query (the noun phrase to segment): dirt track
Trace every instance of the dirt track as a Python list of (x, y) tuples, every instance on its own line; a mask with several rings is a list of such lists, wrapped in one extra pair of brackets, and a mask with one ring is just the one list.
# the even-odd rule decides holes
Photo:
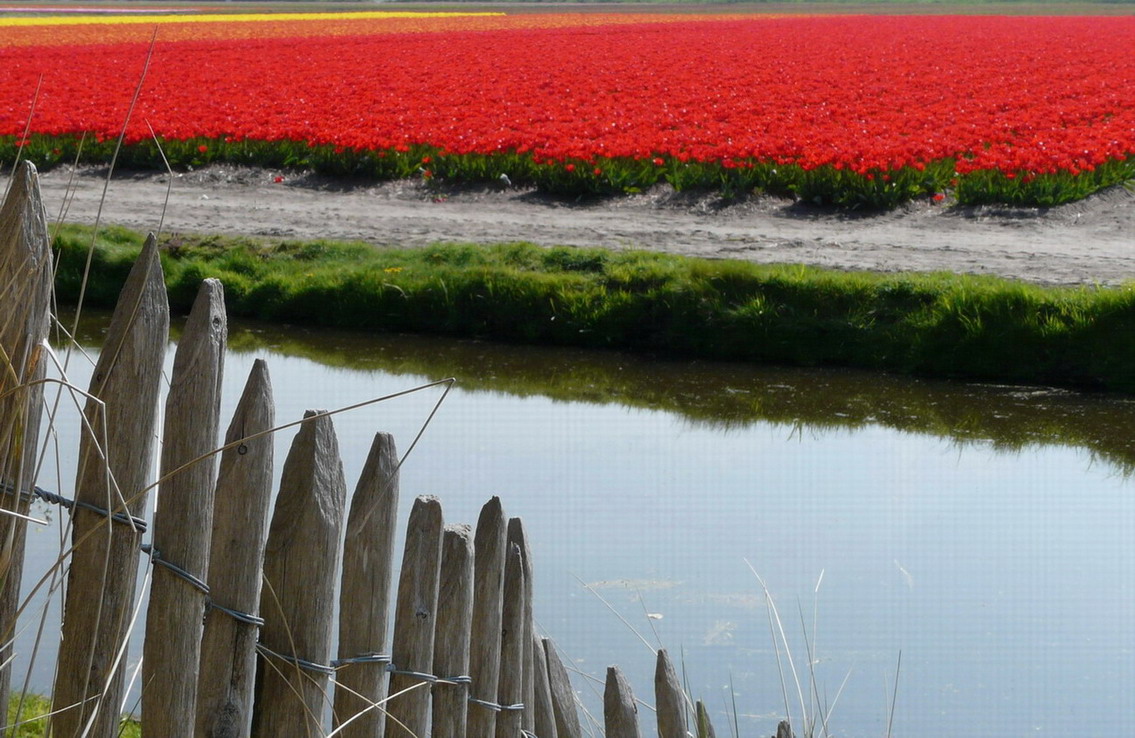
[[(1114, 284), (1135, 279), (1135, 194), (1120, 186), (1077, 203), (1049, 209), (962, 207), (918, 202), (885, 214), (847, 215), (764, 197), (727, 204), (712, 196), (678, 194), (664, 187), (639, 195), (576, 203), (551, 199), (529, 190), (484, 187), (444, 190), (413, 182), (350, 185), (306, 175), (251, 169), (216, 167), (175, 177), (164, 219), (164, 231), (229, 233), (293, 238), (345, 239), (404, 246), (421, 246), (440, 241), (490, 242), (529, 241), (537, 244), (651, 249), (705, 257), (796, 263), (887, 272), (944, 270), (997, 275), (1046, 284)], [(169, 183), (166, 174), (117, 175), (111, 182), (101, 221), (147, 231), (158, 229)], [(105, 169), (59, 170), (42, 174), (41, 183), (50, 218), (56, 218), (65, 204), (68, 222), (94, 223), (105, 181)]]

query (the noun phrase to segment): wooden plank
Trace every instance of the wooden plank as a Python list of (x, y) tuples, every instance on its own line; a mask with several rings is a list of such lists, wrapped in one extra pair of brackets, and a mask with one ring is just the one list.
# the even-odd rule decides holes
[(431, 674), (437, 611), (443, 527), (441, 504), (436, 497), (424, 496), (416, 499), (409, 517), (395, 612), (390, 697), (387, 703), (386, 735), (392, 738), (423, 738), (427, 736), (430, 717), (430, 691), (428, 682), (415, 674)]
[(637, 717), (637, 707), (629, 684), (622, 672), (617, 666), (610, 666), (607, 671), (604, 695), (604, 721), (606, 738), (641, 738)]
[(327, 667), (333, 629), (334, 592), (346, 496), (346, 486), (337, 441), (331, 418), (322, 412), (308, 411), (284, 463), (279, 491), (269, 531), (264, 560), (264, 581), (259, 610), (264, 620), (256, 684), (252, 736), (272, 738), (288, 735), (322, 735), (322, 714), (328, 703), (328, 673), (298, 665), (294, 658)]
[(552, 702), (558, 738), (582, 738), (582, 730), (579, 722), (575, 694), (571, 685), (569, 676), (551, 640), (544, 638), (543, 644), (548, 671)]
[(171, 738), (192, 737), (195, 725), (198, 672), (207, 592), (161, 563), (169, 562), (201, 582), (207, 577), (216, 479), (216, 456), (224, 356), (227, 342), (227, 325), (221, 281), (207, 278), (201, 285), (176, 351), (166, 403), (164, 438), (161, 455), (161, 476), (153, 524), (152, 547), (153, 569), (142, 665), (142, 709), (149, 732)]
[(509, 518), (508, 529), (508, 543), (517, 545), (520, 549), (522, 566), (524, 573), (524, 588), (523, 592), (524, 606), (524, 632), (521, 636), (524, 646), (524, 653), (522, 661), (522, 686), (521, 701), (525, 706), (522, 715), (522, 728), (530, 732), (534, 730), (535, 724), (534, 713), (535, 699), (534, 664), (535, 658), (533, 650), (534, 638), (533, 591), (533, 570), (531, 548), (525, 534), (523, 523), (520, 517)]
[[(394, 563), (394, 549), (399, 491), (398, 456), (393, 436), (379, 432), (374, 439), (353, 495), (346, 528), (341, 586), (338, 654), (340, 660), (356, 658), (369, 654), (384, 654), (388, 656), (389, 603)], [(334, 713), (336, 726), (351, 720), (341, 731), (342, 738), (382, 738), (385, 724), (385, 710), (371, 707), (385, 700), (387, 681), (386, 662), (374, 661), (344, 664), (337, 669)]]
[(473, 600), (474, 550), (472, 529), (467, 525), (447, 526), (444, 531), (435, 641), (439, 646), (434, 649), (433, 672), (440, 680), (433, 687), (433, 707), (432, 738), (464, 738), (467, 733), (467, 712), (469, 685), (464, 680), (446, 681), (468, 676)]
[[(481, 508), (475, 532), (474, 549), (474, 592), (470, 674), (473, 680), (470, 692), (474, 700), (496, 704), (499, 679), (500, 662), (502, 602), (507, 534), (505, 515), (499, 497), (493, 497)], [(473, 736), (491, 736), (495, 734), (496, 712), (475, 702), (470, 702), (467, 721), (468, 735)]]
[[(266, 361), (258, 359), (254, 364), (224, 439), (227, 447), (221, 456), (215, 495), (208, 582), (213, 603), (234, 612), (258, 615), (266, 532), (272, 492), (274, 445), (271, 434), (249, 439), (274, 427), (274, 406)], [(218, 608), (210, 608), (205, 615), (197, 699), (196, 735), (214, 738), (246, 738), (250, 734), (256, 662), (255, 648), (260, 627), (237, 619)]]
[(558, 738), (554, 710), (551, 693), (548, 669), (544, 647), (539, 638), (534, 633), (533, 638), (533, 648), (534, 658), (532, 663), (533, 667), (535, 688), (534, 693), (534, 733), (540, 738)]
[[(28, 514), (33, 483), (41, 414), (42, 385), (34, 384), (44, 378), (46, 362), (40, 349), (48, 334), (52, 288), (52, 255), (36, 169), (30, 162), (21, 162), (0, 212), (0, 332), (0, 486), (11, 492), (0, 499), (0, 645), (0, 705), (7, 705), (10, 689), (13, 647), (24, 560), (26, 521), (16, 516)], [(0, 733), (7, 724), (6, 709), (0, 715)]]
[(523, 710), (511, 708), (522, 704), (524, 687), (523, 676), (525, 617), (523, 551), (517, 543), (508, 542), (502, 605), (500, 674), (496, 701), (503, 707), (496, 720), (495, 732), (496, 738), (515, 738), (521, 735)]
[(686, 704), (685, 695), (673, 663), (665, 649), (658, 649), (654, 681), (658, 738), (687, 738)]
[[(169, 315), (167, 298), (155, 239), (151, 234), (128, 277), (113, 316), (89, 388), (96, 399), (89, 400), (84, 411), (88, 426), (80, 438), (76, 493), (79, 502), (140, 517), (144, 515), (152, 457), (161, 372), (168, 339)], [(62, 640), (53, 692), (52, 735), (76, 736), (94, 715), (89, 737), (115, 736), (123, 693), (126, 642), (132, 619), (141, 532), (82, 507), (74, 512), (72, 540), (76, 547), (71, 559), (63, 617)]]

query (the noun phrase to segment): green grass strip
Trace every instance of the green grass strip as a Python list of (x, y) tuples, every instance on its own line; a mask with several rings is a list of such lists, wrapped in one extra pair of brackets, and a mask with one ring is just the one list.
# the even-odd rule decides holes
[[(40, 738), (48, 734), (48, 716), (52, 706), (49, 698), (35, 694), (17, 694), (10, 695), (8, 707), (8, 729), (4, 734), (6, 738)], [(138, 738), (141, 734), (140, 722), (125, 716), (120, 723), (119, 738)]]
[[(202, 279), (214, 276), (224, 281), (229, 314), (273, 321), (371, 331), (422, 333), (550, 345), (613, 348), (666, 355), (809, 366), (845, 366), (957, 379), (1046, 384), (1126, 392), (1135, 392), (1135, 288), (1047, 288), (993, 278), (949, 274), (885, 275), (688, 258), (651, 252), (539, 247), (524, 243), (489, 246), (442, 244), (420, 249), (386, 249), (358, 243), (264, 241), (240, 238), (177, 236), (162, 244), (163, 263), (174, 309), (187, 310)], [(90, 304), (111, 306), (142, 241), (140, 234), (108, 228), (97, 237), (87, 298)], [(76, 298), (91, 237), (89, 230), (69, 226), (58, 238), (58, 296), (63, 301)]]

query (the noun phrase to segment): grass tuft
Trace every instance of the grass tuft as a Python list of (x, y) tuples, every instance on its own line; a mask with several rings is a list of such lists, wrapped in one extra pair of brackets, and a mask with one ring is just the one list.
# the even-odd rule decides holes
[[(5, 738), (46, 738), (48, 729), (48, 716), (51, 710), (51, 700), (43, 695), (29, 694), (14, 694), (9, 697), (8, 712), (8, 729), (5, 733)], [(141, 722), (129, 717), (123, 717), (119, 727), (118, 738), (141, 738)]]

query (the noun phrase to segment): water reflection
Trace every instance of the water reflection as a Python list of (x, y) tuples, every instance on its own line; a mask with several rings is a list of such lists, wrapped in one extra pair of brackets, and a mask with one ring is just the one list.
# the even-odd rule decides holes
[[(871, 425), (939, 436), (962, 442), (987, 442), (1001, 450), (1015, 450), (1031, 444), (1051, 444), (1084, 448), (1127, 473), (1135, 469), (1135, 398), (1117, 395), (1094, 395), (1042, 387), (960, 384), (846, 370), (769, 368), (743, 364), (664, 360), (617, 352), (531, 347), (406, 335), (376, 335), (242, 322), (231, 325), (230, 350), (244, 352), (269, 351), (307, 359), (327, 367), (429, 377), (456, 376), (459, 387), (522, 396), (542, 396), (564, 401), (614, 404), (677, 413), (694, 424), (729, 430), (762, 421), (818, 429), (853, 429)], [(78, 337), (85, 343), (97, 343), (107, 316), (95, 315), (83, 323)]]
[[(336, 407), (446, 376), (458, 377), (458, 386), (403, 473), (403, 496), (439, 494), (448, 521), (472, 521), (487, 496), (499, 493), (509, 514), (523, 515), (534, 547), (537, 619), (579, 673), (576, 685), (593, 709), (598, 702), (587, 677), (601, 678), (608, 663), (623, 665), (638, 695), (648, 700), (654, 661), (640, 639), (617, 621), (593, 592), (622, 612), (649, 644), (660, 642), (685, 659), (691, 688), (720, 717), (736, 689), (742, 736), (768, 734), (785, 708), (761, 592), (745, 559), (769, 581), (806, 687), (807, 649), (814, 648), (821, 695), (830, 704), (847, 671), (853, 672), (833, 717), (834, 735), (882, 735), (886, 729), (886, 680), (893, 680), (897, 652), (904, 652), (896, 735), (1060, 735), (1076, 731), (1080, 715), (1091, 715), (1101, 734), (1134, 734), (1128, 698), (1135, 686), (1132, 579), (1135, 502), (1125, 475), (1133, 466), (1131, 400), (1034, 389), (958, 386), (847, 372), (791, 371), (689, 362), (654, 362), (633, 356), (391, 336), (368, 336), (243, 324), (232, 325), (225, 381), (235, 395), (255, 355), (268, 355), (281, 423), (298, 417), (306, 407)], [(373, 431), (392, 431), (403, 449), (433, 401), (426, 397), (411, 412), (387, 405), (336, 420), (348, 480), (354, 480)], [(811, 624), (813, 600), (819, 601), (818, 631), (804, 644), (800, 622)], [(80, 342), (97, 347), (102, 327), (85, 323)]]

